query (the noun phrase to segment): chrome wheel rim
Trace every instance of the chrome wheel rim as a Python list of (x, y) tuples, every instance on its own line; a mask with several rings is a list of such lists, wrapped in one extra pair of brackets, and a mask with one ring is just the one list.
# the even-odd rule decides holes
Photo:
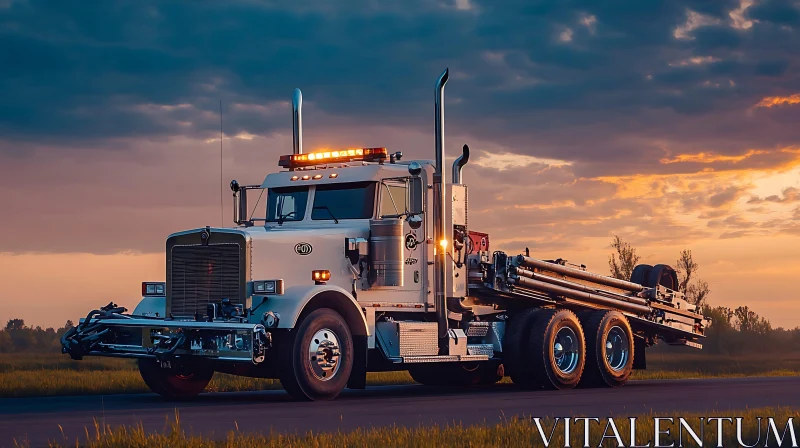
[(576, 334), (570, 327), (563, 327), (557, 331), (553, 346), (553, 354), (556, 366), (561, 373), (569, 374), (575, 371), (579, 362), (579, 342)]
[(325, 328), (316, 332), (309, 343), (308, 358), (313, 375), (319, 380), (323, 381), (327, 381), (333, 378), (339, 369), (341, 353), (339, 340), (336, 334), (330, 329)]
[(630, 347), (628, 339), (622, 327), (614, 326), (607, 334), (605, 342), (605, 356), (609, 366), (612, 371), (618, 372), (624, 369), (628, 362), (630, 355)]

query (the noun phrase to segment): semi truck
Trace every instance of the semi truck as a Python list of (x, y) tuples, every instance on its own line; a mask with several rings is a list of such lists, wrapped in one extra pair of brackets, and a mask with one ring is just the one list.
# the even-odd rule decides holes
[[(467, 144), (452, 165), (450, 183), (446, 179), (444, 143), (444, 89), (450, 73), (446, 68), (435, 84), (434, 160), (408, 160), (384, 147), (328, 149), (304, 153), (302, 139), (302, 93), (296, 88), (293, 99), (293, 152), (278, 158), (279, 171), (268, 174), (260, 184), (242, 185), (232, 180), (234, 225), (227, 227), (201, 227), (172, 234), (166, 238), (166, 282), (142, 282), (142, 300), (131, 313), (112, 302), (90, 313), (61, 337), (62, 352), (77, 360), (87, 356), (136, 358), (142, 378), (152, 391), (170, 399), (187, 399), (203, 392), (215, 372), (279, 380), (283, 388), (296, 400), (331, 400), (346, 388), (365, 389), (368, 372), (407, 370), (415, 381), (430, 386), (463, 387), (494, 384), (506, 376), (521, 389), (569, 389), (577, 387), (616, 387), (625, 385), (634, 369), (646, 369), (646, 349), (659, 342), (698, 348), (710, 321), (680, 292), (676, 271), (666, 264), (636, 266), (629, 280), (601, 275), (562, 259), (538, 259), (527, 249), (517, 254), (492, 249), (489, 233), (470, 228), (468, 190), (461, 171), (471, 156)], [(250, 205), (255, 191), (266, 195), (264, 204)]]

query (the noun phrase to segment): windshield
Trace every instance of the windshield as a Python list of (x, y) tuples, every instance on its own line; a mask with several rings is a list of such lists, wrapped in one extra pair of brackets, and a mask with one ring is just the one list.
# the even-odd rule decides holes
[(373, 216), (376, 182), (358, 182), (352, 183), (321, 185), (316, 187), (313, 208), (311, 216), (312, 220), (326, 220), (359, 219), (371, 218)]
[(299, 221), (303, 220), (308, 197), (308, 187), (279, 187), (269, 189), (267, 203), (267, 222)]

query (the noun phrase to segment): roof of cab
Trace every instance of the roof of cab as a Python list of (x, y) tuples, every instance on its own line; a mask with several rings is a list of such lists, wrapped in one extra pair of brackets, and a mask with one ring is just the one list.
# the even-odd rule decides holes
[[(284, 171), (268, 174), (262, 184), (260, 188), (268, 188), (309, 184), (313, 185), (317, 182), (329, 184), (365, 181), (376, 181), (389, 177), (400, 177), (408, 174), (408, 162), (380, 164), (376, 163), (367, 163), (362, 165), (333, 167), (318, 169), (309, 169), (290, 171)], [(424, 170), (426, 165), (432, 165), (432, 161), (418, 160), (417, 162), (423, 165)], [(312, 177), (320, 173), (323, 177), (317, 180)], [(309, 180), (301, 180), (304, 175), (309, 175)], [(297, 176), (297, 180), (291, 181), (293, 176)], [(329, 177), (333, 173), (337, 175), (333, 178)]]

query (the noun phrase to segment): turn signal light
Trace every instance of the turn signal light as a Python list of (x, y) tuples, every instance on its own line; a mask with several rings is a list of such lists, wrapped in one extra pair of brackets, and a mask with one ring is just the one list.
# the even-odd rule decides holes
[(329, 270), (313, 270), (312, 273), (312, 280), (316, 282), (317, 283), (321, 283), (329, 281), (331, 277), (331, 274)]

